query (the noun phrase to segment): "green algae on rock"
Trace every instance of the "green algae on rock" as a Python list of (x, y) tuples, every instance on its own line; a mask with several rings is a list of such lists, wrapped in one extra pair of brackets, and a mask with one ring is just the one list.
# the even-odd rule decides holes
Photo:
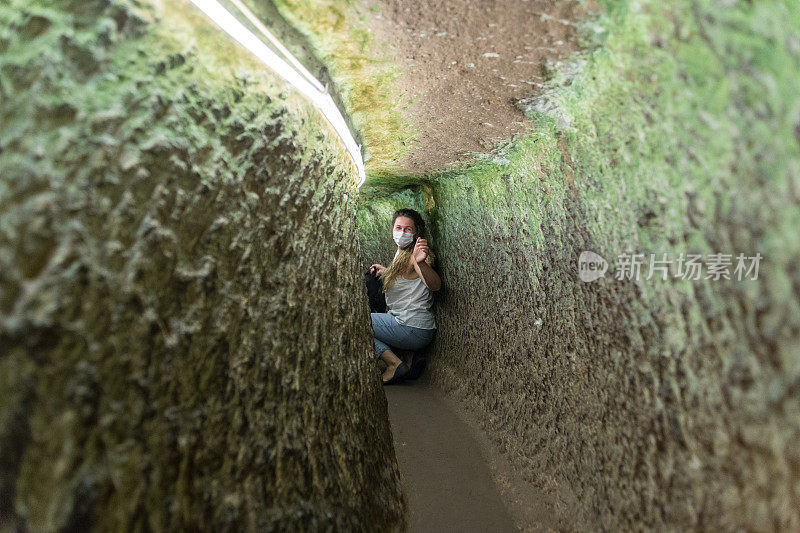
[[(431, 240), (445, 288), (436, 298), (438, 331), (430, 366), (434, 379), (478, 411), (489, 433), (529, 481), (559, 494), (564, 526), (605, 529), (795, 530), (800, 528), (800, 406), (800, 276), (797, 231), (800, 220), (800, 3), (779, 1), (732, 3), (676, 0), (668, 2), (603, 2), (603, 14), (585, 24), (587, 48), (571, 65), (556, 67), (548, 92), (522, 105), (536, 122), (535, 132), (464, 170), (425, 177), (429, 193), (404, 178), (372, 198), (366, 189), (358, 212), (364, 251), (382, 253), (377, 240), (392, 208), (409, 202), (430, 207)], [(619, 280), (614, 278), (615, 257), (627, 253), (763, 254), (758, 280)], [(613, 263), (603, 280), (586, 284), (578, 278), (577, 259), (583, 250), (595, 251)]]
[(357, 266), (359, 251), (354, 202), (357, 176), (336, 137), (316, 111), (236, 47), (202, 16), (169, 3), (13, 1), (0, 6), (0, 228), (0, 518), (3, 528), (41, 530), (186, 530), (389, 529), (402, 526), (402, 499), (383, 397), (372, 357), (369, 315)]

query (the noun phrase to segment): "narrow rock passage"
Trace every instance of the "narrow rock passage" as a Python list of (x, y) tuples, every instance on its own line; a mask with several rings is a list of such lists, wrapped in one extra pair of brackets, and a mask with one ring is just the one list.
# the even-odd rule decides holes
[(518, 530), (505, 504), (505, 499), (493, 478), (485, 447), (478, 433), (455, 411), (447, 398), (433, 385), (423, 379), (411, 384), (385, 387), (389, 408), (389, 414), (404, 491), (408, 499), (408, 530), (412, 532), (439, 531), (486, 531), (501, 532)]

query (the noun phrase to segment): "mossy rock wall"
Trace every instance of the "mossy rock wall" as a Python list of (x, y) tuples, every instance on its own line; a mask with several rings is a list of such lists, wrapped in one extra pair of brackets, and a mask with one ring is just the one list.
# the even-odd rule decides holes
[[(434, 378), (480, 415), (489, 434), (527, 480), (560, 499), (563, 525), (606, 530), (795, 530), (800, 528), (800, 258), (800, 13), (797, 2), (603, 2), (603, 15), (586, 23), (586, 52), (559, 68), (547, 91), (526, 105), (536, 132), (468, 168), (432, 177), (417, 185), (399, 179), (394, 191), (383, 181), (358, 211), (365, 251), (391, 258), (390, 213), (406, 205), (426, 207), (434, 229), (431, 240), (445, 288), (436, 295), (438, 333), (429, 367)], [(729, 279), (683, 280), (674, 276), (647, 279), (647, 265), (638, 281), (616, 278), (621, 253), (677, 257), (681, 254), (733, 254)], [(578, 277), (578, 257), (588, 249), (611, 263), (605, 277), (589, 284)], [(737, 254), (763, 255), (757, 280), (736, 280)]]
[(402, 498), (383, 396), (373, 359), (368, 309), (358, 266), (359, 246), (354, 203), (357, 177), (343, 149), (317, 112), (234, 45), (188, 5), (100, 0), (67, 2), (13, 1), (0, 6), (0, 411), (0, 527), (23, 530), (341, 530), (388, 529), (402, 523)]

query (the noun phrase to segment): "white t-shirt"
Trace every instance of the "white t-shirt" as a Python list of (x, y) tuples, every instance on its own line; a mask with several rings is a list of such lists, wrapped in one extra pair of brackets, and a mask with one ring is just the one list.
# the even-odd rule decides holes
[(393, 315), (399, 324), (426, 329), (436, 329), (437, 327), (433, 314), (430, 310), (433, 302), (433, 297), (431, 292), (420, 277), (410, 280), (399, 275), (385, 295), (389, 314)]

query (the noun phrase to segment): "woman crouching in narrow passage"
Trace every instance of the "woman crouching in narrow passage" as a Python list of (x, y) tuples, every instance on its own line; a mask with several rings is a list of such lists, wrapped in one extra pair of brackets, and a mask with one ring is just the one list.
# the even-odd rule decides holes
[(388, 365), (382, 376), (384, 384), (398, 383), (410, 370), (408, 364), (400, 359), (392, 349), (418, 350), (428, 345), (434, 338), (437, 326), (431, 308), (433, 301), (432, 291), (441, 289), (441, 279), (432, 267), (433, 258), (425, 238), (425, 224), (420, 214), (412, 209), (398, 209), (393, 216), (393, 236), (398, 248), (393, 260), (388, 267), (374, 263), (370, 268), (382, 281), (388, 313), (371, 313), (376, 355)]

